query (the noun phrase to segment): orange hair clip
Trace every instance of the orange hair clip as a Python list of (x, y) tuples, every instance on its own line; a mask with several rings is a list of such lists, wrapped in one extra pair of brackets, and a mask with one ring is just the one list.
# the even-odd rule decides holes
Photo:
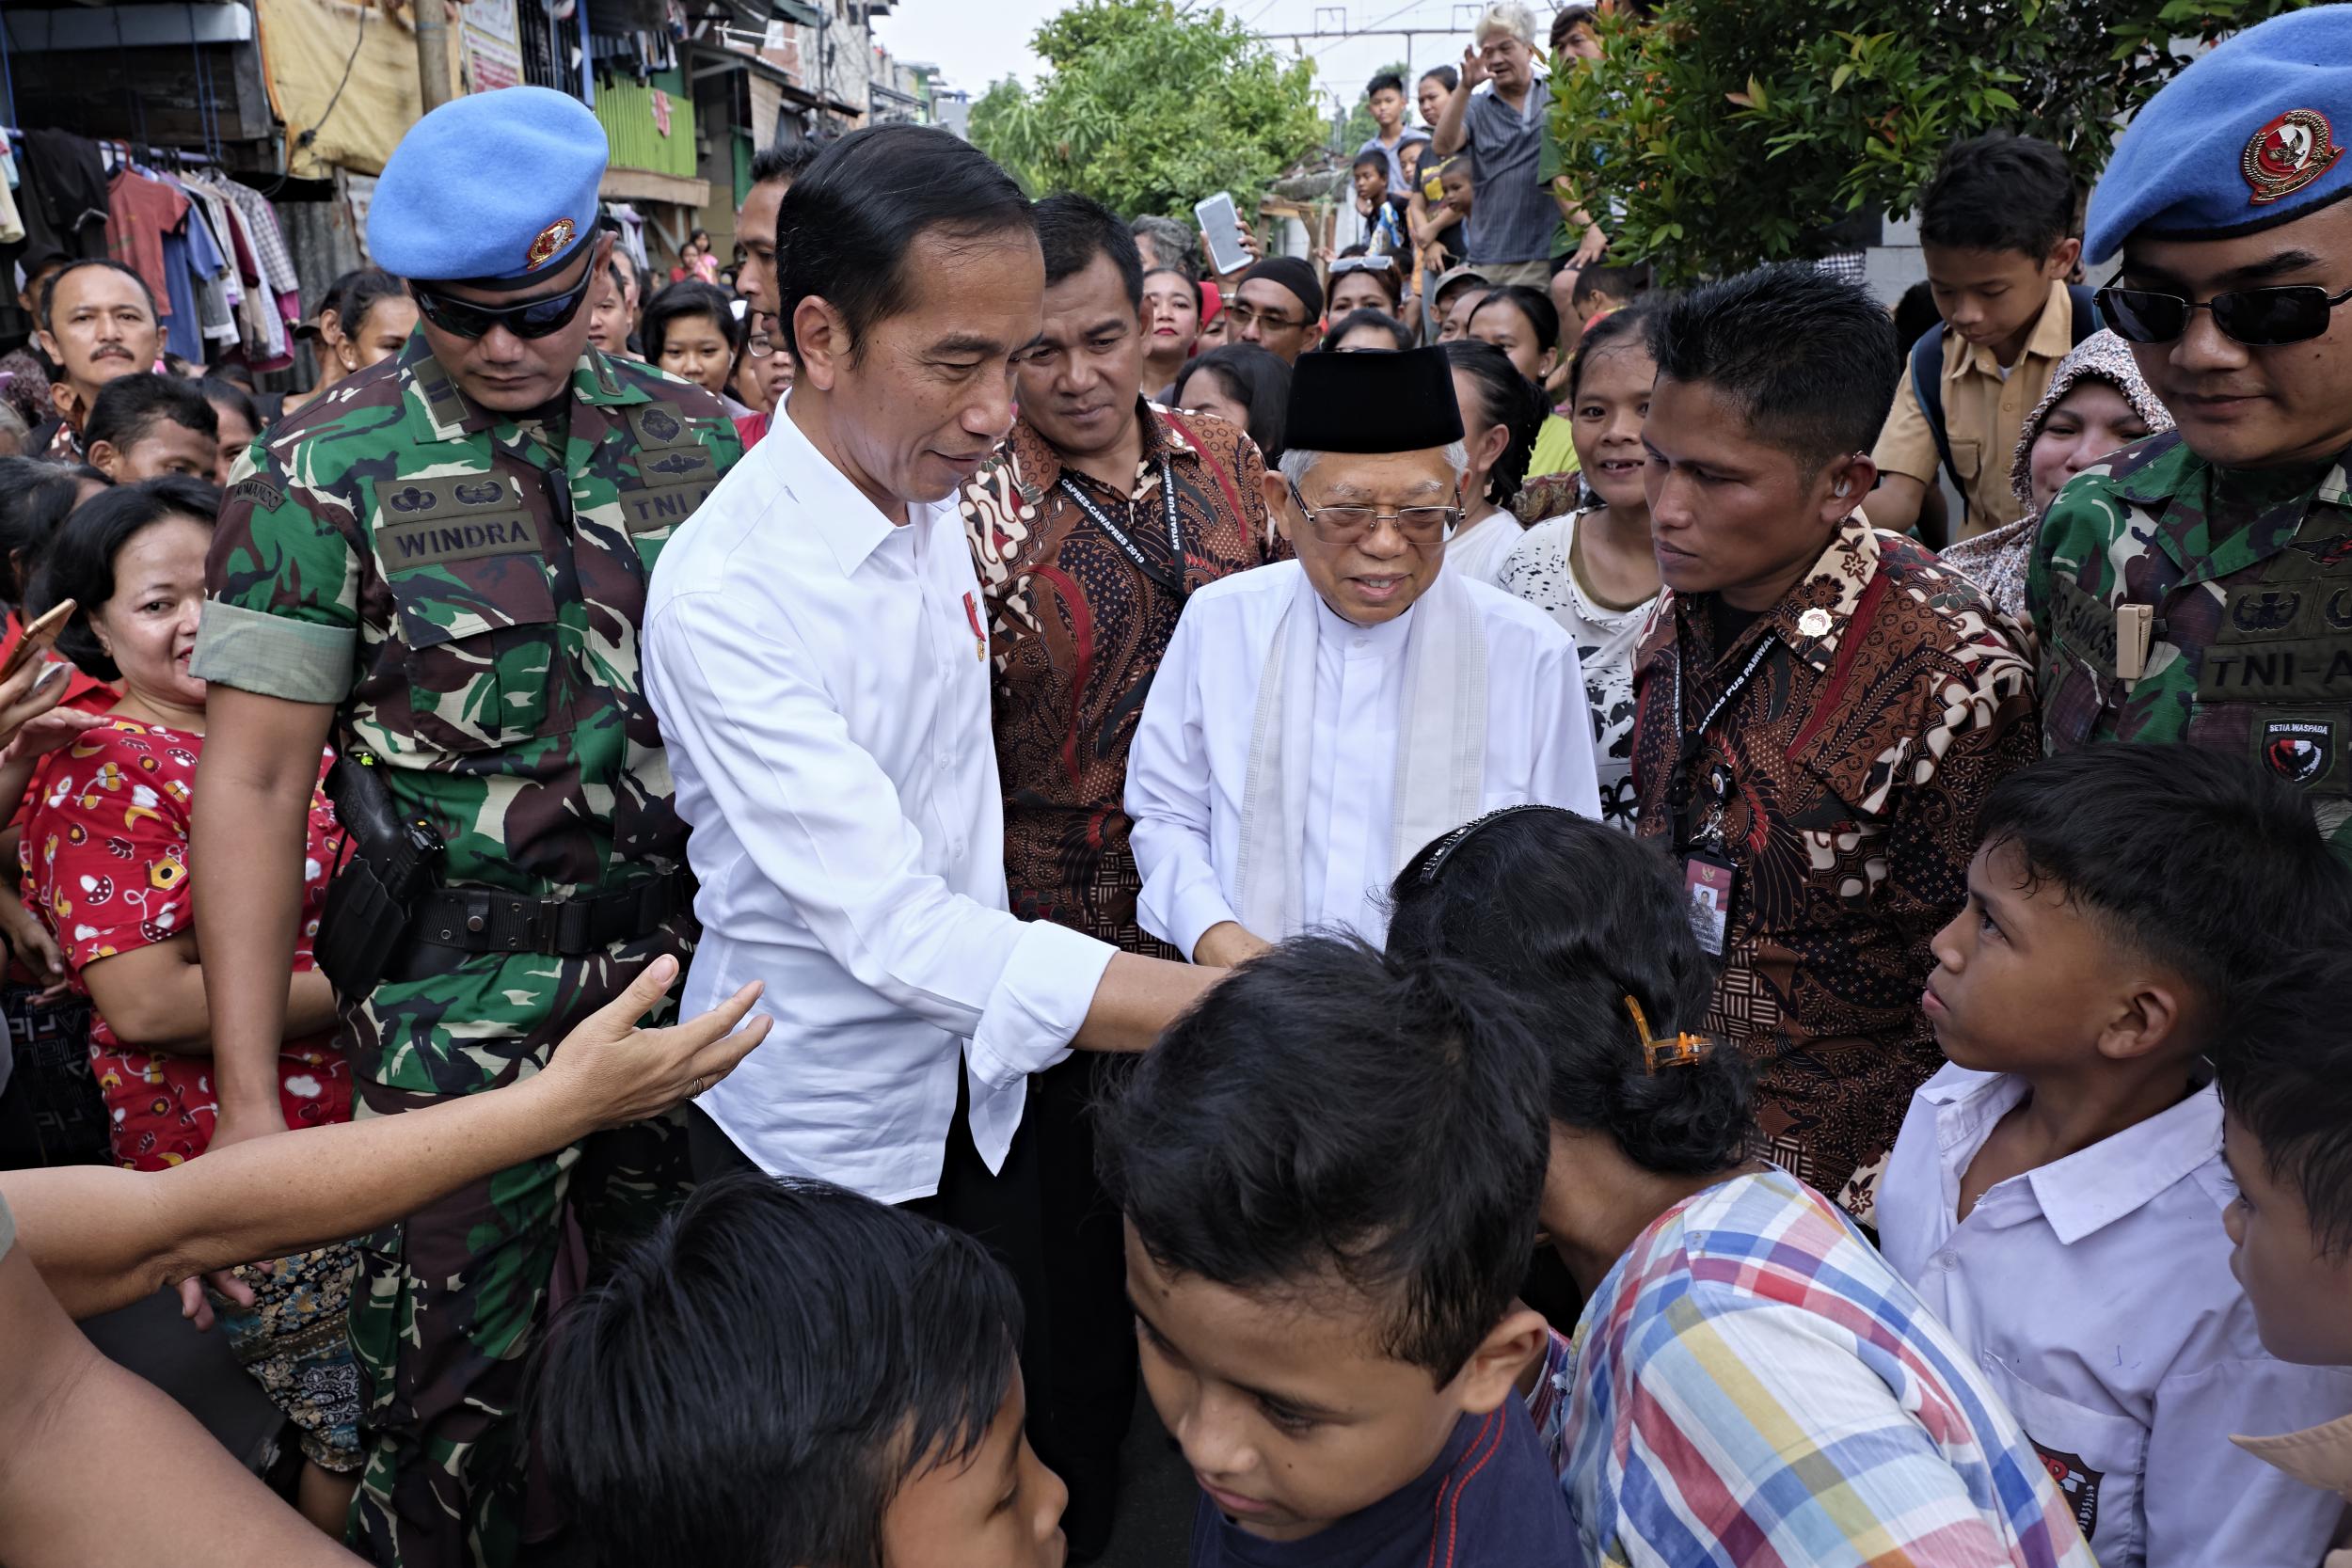
[(1623, 999), (1636, 1027), (1644, 1058), (1645, 1075), (1654, 1075), (1662, 1069), (1692, 1065), (1708, 1058), (1716, 1044), (1709, 1037), (1681, 1032), (1671, 1041), (1653, 1038), (1643, 1007), (1634, 997), (1628, 993)]

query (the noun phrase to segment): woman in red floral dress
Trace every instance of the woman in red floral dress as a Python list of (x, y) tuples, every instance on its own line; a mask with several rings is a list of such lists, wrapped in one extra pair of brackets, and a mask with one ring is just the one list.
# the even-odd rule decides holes
[[(59, 531), (28, 597), (28, 614), (72, 597), (80, 606), (56, 645), (88, 674), (119, 682), (123, 695), (103, 725), (88, 730), (48, 761), (22, 840), (25, 899), (54, 931), (72, 986), (92, 1001), (90, 1060), (108, 1112), (113, 1152), (121, 1165), (153, 1171), (200, 1156), (218, 1117), (202, 969), (194, 933), (188, 846), (192, 794), (205, 733), (205, 684), (189, 673), (218, 492), (199, 480), (170, 479), (120, 486), (79, 507)], [(348, 1246), (299, 1254), (249, 1279), (259, 1300), (251, 1311), (222, 1311), (239, 1355), (296, 1426), (313, 1470), (302, 1479), (303, 1511), (326, 1528), (337, 1528), (358, 1467), (357, 1380), (342, 1322), (352, 1265)], [(350, 1119), (349, 1069), (334, 1042), (338, 1005), (312, 958), (312, 938), (342, 840), (322, 789), (309, 808), (307, 884), (280, 1059), (280, 1099), (290, 1129)]]

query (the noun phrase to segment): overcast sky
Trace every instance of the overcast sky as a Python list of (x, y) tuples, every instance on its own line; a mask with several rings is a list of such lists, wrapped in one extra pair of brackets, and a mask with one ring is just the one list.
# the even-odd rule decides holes
[[(1274, 46), (1287, 54), (1312, 51), (1327, 110), (1331, 92), (1354, 99), (1372, 71), (1391, 61), (1407, 57), (1418, 71), (1459, 60), (1470, 25), (1483, 7), (1472, 0), (1349, 0), (1340, 5), (1318, 4), (1315, 0), (1223, 0), (1222, 8), (1262, 33), (1334, 32), (1412, 26), (1433, 30), (1409, 41), (1392, 32), (1337, 40), (1279, 41)], [(1041, 66), (1027, 45), (1039, 22), (1063, 8), (1067, 0), (898, 0), (895, 12), (873, 24), (880, 40), (902, 60), (937, 62), (952, 84), (978, 96), (991, 82), (1009, 73), (1033, 82)], [(1532, 0), (1540, 27), (1557, 8), (1552, 0)], [(1196, 8), (1206, 8), (1210, 0), (1192, 0)]]

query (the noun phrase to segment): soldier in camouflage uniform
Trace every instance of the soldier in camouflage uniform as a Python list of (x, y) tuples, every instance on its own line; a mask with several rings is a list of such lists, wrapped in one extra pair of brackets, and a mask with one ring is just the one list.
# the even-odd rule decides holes
[[(681, 825), (657, 721), (640, 688), (637, 640), (649, 574), (664, 545), (740, 451), (723, 407), (700, 389), (587, 348), (584, 299), (612, 245), (594, 226), (605, 136), (586, 108), (559, 93), (525, 87), (454, 102), (419, 122), (385, 169), (370, 216), (371, 249), (418, 294), (425, 324), (398, 358), (344, 382), (254, 445), (220, 519), (194, 670), (211, 683), (210, 768), (198, 793), (194, 853), (207, 870), (198, 934), (206, 953), (226, 1132), (258, 1132), (271, 983), (281, 1002), (301, 822), (278, 816), (283, 775), (314, 768), (331, 721), (340, 745), (373, 752), (401, 817), (426, 821), (446, 844), (442, 889), (424, 894), (376, 990), (345, 999), (344, 1024), (363, 1116), (394, 1114), (509, 1083), (543, 1066), (553, 1044), (660, 954), (687, 954), (693, 937)], [(552, 1528), (528, 1492), (518, 1412), (523, 1359), (538, 1338), (573, 1219), (594, 1267), (686, 1190), (682, 1121), (662, 1120), (611, 1132), (462, 1191), (363, 1243), (350, 1329), (371, 1392), (363, 1424), (371, 1453), (352, 1519), (352, 1540), (379, 1562), (423, 1568), (516, 1562)]]
[(2352, 171), (2333, 127), (2352, 123), (2352, 7), (2321, 7), (2282, 16), (2240, 35), (2188, 68), (2142, 110), (2119, 146), (2089, 208), (2087, 256), (2095, 262), (2122, 250), (2122, 274), (2099, 298), (2106, 323), (2132, 343), (2137, 364), (2179, 427), (2135, 444), (2078, 476), (2053, 502), (2041, 527), (2026, 587), (2039, 649), (2045, 743), (2053, 752), (2100, 740), (2192, 744), (2232, 751), (2302, 786), (2338, 853), (2352, 856), (2352, 504), (2345, 462), (2352, 441)]

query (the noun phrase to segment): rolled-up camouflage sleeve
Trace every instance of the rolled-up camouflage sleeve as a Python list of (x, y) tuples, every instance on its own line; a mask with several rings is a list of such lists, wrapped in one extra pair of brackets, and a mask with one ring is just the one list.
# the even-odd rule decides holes
[(289, 479), (278, 455), (260, 444), (238, 466), (243, 475), (226, 496), (207, 563), (207, 596), (190, 672), (206, 682), (300, 703), (341, 704), (356, 683), (359, 643), (358, 562), (345, 529), (357, 525), (351, 503), (338, 495)]

